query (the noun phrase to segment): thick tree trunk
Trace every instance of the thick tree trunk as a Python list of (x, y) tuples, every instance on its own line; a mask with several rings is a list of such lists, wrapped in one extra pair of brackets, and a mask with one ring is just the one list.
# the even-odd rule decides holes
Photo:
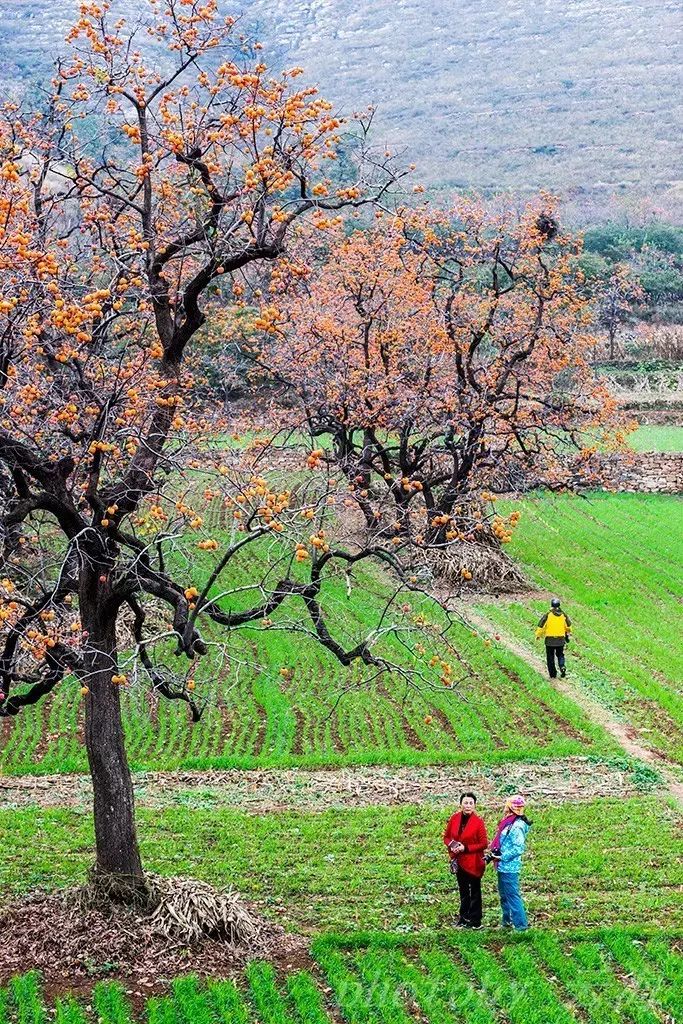
[(93, 786), (96, 851), (96, 866), (95, 875), (114, 898), (125, 901), (137, 899), (146, 891), (136, 832), (132, 781), (126, 753), (121, 713), (119, 686), (111, 681), (117, 673), (115, 614), (105, 595), (97, 592), (108, 589), (91, 570), (85, 570), (84, 575), (91, 578), (82, 580), (80, 608), (83, 628), (88, 631), (86, 660), (88, 693), (86, 698), (85, 731), (86, 747)]

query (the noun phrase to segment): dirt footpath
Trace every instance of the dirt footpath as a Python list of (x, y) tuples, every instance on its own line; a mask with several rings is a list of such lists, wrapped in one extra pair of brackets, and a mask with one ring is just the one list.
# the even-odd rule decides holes
[[(664, 791), (677, 802), (678, 806), (683, 809), (683, 783), (674, 766), (666, 762), (665, 758), (639, 741), (637, 730), (595, 701), (582, 690), (580, 685), (568, 678), (557, 678), (550, 681), (552, 686), (579, 706), (593, 723), (599, 725), (612, 735), (621, 746), (627, 756), (653, 766), (662, 777)], [(469, 605), (464, 612), (467, 621), (483, 634), (497, 634), (505, 647), (526, 662), (545, 677), (546, 671), (544, 660), (513, 637), (502, 633), (500, 627), (490, 622), (482, 612)]]
[[(466, 766), (398, 768), (380, 767), (309, 771), (303, 770), (172, 772), (137, 774), (134, 778), (137, 806), (152, 808), (185, 806), (195, 808), (230, 807), (260, 814), (275, 811), (294, 810), (314, 812), (327, 809), (432, 803), (449, 807), (456, 803), (462, 789), (473, 789), (489, 807), (501, 803), (505, 795), (519, 790), (532, 800), (551, 803), (572, 800), (589, 800), (599, 796), (625, 796), (643, 790), (633, 773), (585, 756), (530, 763), (511, 763), (489, 766)], [(85, 776), (52, 775), (44, 776), (0, 777), (0, 809), (32, 806), (84, 808), (91, 804), (90, 780)]]

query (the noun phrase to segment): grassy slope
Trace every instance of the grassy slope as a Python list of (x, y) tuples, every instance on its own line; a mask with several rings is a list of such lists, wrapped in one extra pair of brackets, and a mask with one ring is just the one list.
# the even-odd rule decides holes
[[(406, 1024), (418, 1018), (430, 1024), (454, 1024), (465, 1019), (472, 1024), (624, 1024), (675, 1024), (683, 1019), (683, 959), (680, 935), (604, 929), (594, 934), (578, 931), (556, 939), (546, 934), (530, 934), (494, 941), (478, 935), (442, 935), (415, 946), (381, 935), (350, 941), (323, 940), (313, 948), (319, 977), (306, 970), (279, 976), (270, 965), (255, 962), (247, 967), (245, 981), (238, 989), (230, 981), (200, 981), (192, 976), (175, 980), (168, 997), (149, 999), (143, 1018), (149, 1024), (328, 1024), (333, 1016), (350, 1024)], [(58, 1024), (128, 1024), (134, 1017), (122, 987), (110, 982), (97, 984), (87, 1007), (72, 1000), (59, 1000), (56, 1007)], [(22, 1022), (41, 1022), (52, 1017), (43, 1000), (38, 977), (28, 975), (14, 981), (7, 992), (0, 991), (0, 1020), (5, 1024), (7, 1011)]]
[[(143, 855), (148, 868), (166, 874), (186, 873), (220, 885), (233, 885), (284, 923), (302, 931), (385, 929), (407, 931), (446, 926), (457, 911), (456, 891), (447, 869), (441, 838), (445, 815), (431, 807), (408, 807), (254, 816), (231, 810), (178, 809), (138, 813)], [(683, 858), (678, 837), (682, 817), (667, 804), (653, 808), (651, 798), (603, 799), (591, 802), (529, 809), (534, 820), (524, 880), (535, 925), (546, 927), (608, 924), (662, 922), (683, 926)], [(29, 810), (0, 811), (0, 894), (26, 892), (36, 887), (63, 885), (81, 880), (92, 858), (92, 828), (89, 815), (74, 812)], [(497, 923), (494, 874), (489, 870), (485, 878), (486, 924)], [(484, 808), (485, 818), (492, 827), (500, 808)]]
[[(426, 20), (423, 7), (412, 0), (383, 0), (359, 6), (350, 0), (327, 0), (293, 4), (287, 0), (252, 0), (245, 8), (245, 32), (265, 44), (266, 63), (275, 69), (303, 66), (306, 84), (317, 84), (337, 110), (352, 111), (376, 104), (375, 145), (390, 143), (406, 163), (417, 162), (416, 180), (439, 186), (527, 192), (538, 187), (565, 194), (580, 184), (582, 195), (574, 201), (583, 222), (590, 214), (620, 215), (608, 198), (618, 188), (628, 195), (657, 195), (657, 205), (674, 209), (679, 170), (676, 78), (670, 70), (678, 64), (678, 6), (665, 0), (639, 4), (616, 0), (562, 2), (550, 0), (541, 5), (504, 5), (495, 0), (468, 4), (455, 27), (453, 5), (445, 0), (433, 0)], [(44, 0), (6, 0), (0, 7), (0, 49), (3, 85), (10, 96), (19, 91), (16, 79), (46, 80), (52, 71), (52, 60), (73, 21), (75, 5)], [(125, 15), (134, 25), (142, 6), (135, 0), (116, 0), (116, 16)], [(663, 188), (671, 188), (671, 200), (660, 199)], [(595, 185), (596, 206), (586, 196)]]
[[(510, 549), (540, 585), (559, 594), (574, 623), (574, 643), (570, 648), (569, 671), (596, 697), (642, 729), (642, 739), (678, 760), (683, 760), (683, 648), (680, 642), (680, 610), (683, 597), (683, 501), (673, 496), (595, 494), (584, 500), (568, 497), (529, 499), (523, 504), (525, 515)], [(486, 606), (486, 612), (497, 625), (522, 639), (532, 641), (534, 621), (547, 606), (547, 599)]]

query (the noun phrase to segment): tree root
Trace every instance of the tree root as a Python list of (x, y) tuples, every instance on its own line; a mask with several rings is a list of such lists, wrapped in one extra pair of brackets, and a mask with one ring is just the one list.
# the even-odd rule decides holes
[(156, 904), (154, 894), (150, 885), (149, 876), (129, 875), (105, 872), (93, 866), (89, 873), (87, 884), (77, 891), (77, 897), (83, 910), (95, 909), (104, 911), (116, 904), (144, 912), (150, 912)]

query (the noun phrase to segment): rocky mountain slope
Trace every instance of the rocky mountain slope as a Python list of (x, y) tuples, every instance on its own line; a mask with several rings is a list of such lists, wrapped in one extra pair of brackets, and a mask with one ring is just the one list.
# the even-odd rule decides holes
[[(225, 10), (243, 10), (245, 24), (263, 40), (270, 63), (305, 66), (306, 73), (344, 111), (372, 104), (378, 105), (377, 136), (403, 148), (418, 164), (420, 177), (430, 184), (487, 187), (547, 187), (593, 193), (638, 192), (674, 197), (681, 189), (681, 107), (683, 20), (678, 0), (408, 0), (246, 0)], [(77, 7), (76, 0), (0, 0), (1, 78), (10, 85), (36, 78), (46, 67)], [(115, 14), (135, 14), (140, 5), (132, 0), (111, 0)]]

